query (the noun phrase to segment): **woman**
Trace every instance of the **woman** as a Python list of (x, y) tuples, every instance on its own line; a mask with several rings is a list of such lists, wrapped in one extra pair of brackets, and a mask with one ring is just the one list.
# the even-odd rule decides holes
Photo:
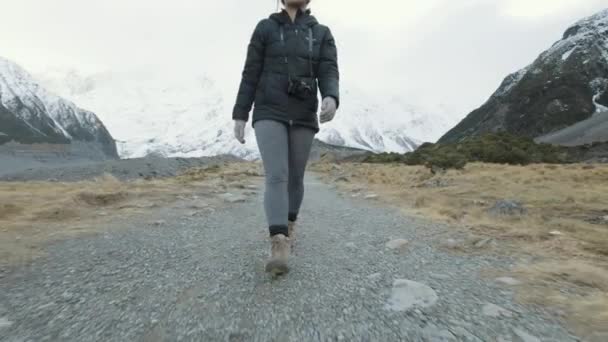
[(310, 0), (282, 0), (284, 9), (257, 24), (250, 41), (241, 82), (233, 112), (235, 138), (244, 144), (244, 132), (251, 108), (255, 101), (252, 123), (263, 162), (266, 176), (266, 186), (264, 198), (264, 206), (269, 228), (271, 244), (271, 255), (265, 270), (277, 276), (288, 271), (287, 261), (295, 234), (295, 226), (304, 192), (303, 178), (313, 139), (319, 128), (317, 116), (318, 102), (317, 91), (323, 96), (319, 122), (324, 123), (332, 120), (339, 105), (339, 75), (335, 42), (329, 28), (318, 23), (307, 8)]

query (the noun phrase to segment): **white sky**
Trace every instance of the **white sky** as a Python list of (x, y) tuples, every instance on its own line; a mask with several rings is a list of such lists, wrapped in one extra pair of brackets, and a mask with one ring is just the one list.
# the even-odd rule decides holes
[[(506, 75), (530, 63), (537, 55), (559, 39), (569, 25), (608, 6), (607, 0), (312, 0), (312, 12), (319, 20), (331, 28), (338, 43), (343, 88), (356, 87), (373, 94), (397, 93), (407, 102), (418, 105), (428, 102), (445, 103), (460, 117), (483, 103)], [(0, 55), (11, 59), (35, 73), (50, 67), (71, 67), (88, 72), (98, 71), (158, 68), (166, 71), (206, 73), (220, 84), (225, 91), (236, 94), (248, 40), (255, 23), (276, 9), (273, 0), (1, 0), (2, 16), (0, 23)]]

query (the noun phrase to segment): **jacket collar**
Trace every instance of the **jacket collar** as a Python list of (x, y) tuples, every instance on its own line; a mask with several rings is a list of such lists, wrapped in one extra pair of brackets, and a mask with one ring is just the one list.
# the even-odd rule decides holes
[[(318, 23), (315, 17), (311, 15), (311, 10), (309, 9), (304, 10), (298, 9), (294, 22), (296, 24), (301, 24), (311, 26), (318, 24)], [(291, 19), (285, 9), (280, 12), (271, 14), (269, 18), (277, 22), (282, 25), (291, 24)]]

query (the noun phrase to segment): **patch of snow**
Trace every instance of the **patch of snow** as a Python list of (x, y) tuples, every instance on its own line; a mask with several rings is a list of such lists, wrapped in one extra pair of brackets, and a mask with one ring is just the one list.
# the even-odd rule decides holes
[[(260, 158), (250, 119), (246, 129), (246, 144), (242, 145), (233, 138), (233, 122), (230, 114), (235, 94), (223, 94), (215, 83), (203, 73), (183, 74), (152, 71), (108, 72), (90, 75), (80, 75), (77, 71), (53, 69), (39, 75), (44, 84), (52, 90), (73, 101), (94, 111), (105, 124), (118, 142), (119, 154), (124, 158), (140, 157), (153, 153), (166, 156), (191, 157), (231, 154), (248, 159)], [(396, 152), (401, 153), (412, 151), (423, 141), (434, 141), (457, 123), (448, 110), (436, 104), (431, 109), (410, 107), (402, 97), (390, 97), (386, 99), (376, 99), (356, 89), (349, 89), (342, 92), (341, 105), (333, 121), (322, 125), (317, 137), (321, 141), (334, 145), (358, 148), (379, 152)]]
[(26, 124), (40, 133), (42, 133), (29, 123), (36, 117), (46, 114), (53, 122), (55, 131), (69, 139), (73, 137), (69, 132), (70, 128), (80, 127), (95, 136), (103, 126), (94, 114), (80, 109), (74, 104), (48, 91), (43, 87), (25, 70), (15, 63), (0, 57), (0, 103), (17, 116)]
[(574, 47), (563, 54), (561, 58), (562, 58), (562, 61), (566, 61), (572, 54), (577, 48), (579, 46), (574, 46)]
[(596, 113), (604, 112), (608, 111), (608, 107), (604, 106), (601, 104), (597, 102), (597, 100), (600, 96), (600, 93), (597, 93), (597, 94), (593, 96), (593, 102), (596, 108)]

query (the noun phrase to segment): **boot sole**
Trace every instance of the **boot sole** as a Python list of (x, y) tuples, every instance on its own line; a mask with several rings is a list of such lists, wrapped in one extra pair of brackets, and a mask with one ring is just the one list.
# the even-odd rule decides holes
[(266, 266), (266, 272), (270, 273), (274, 276), (279, 276), (285, 274), (289, 272), (289, 269), (286, 263), (277, 260), (273, 260), (269, 262), (268, 262)]

